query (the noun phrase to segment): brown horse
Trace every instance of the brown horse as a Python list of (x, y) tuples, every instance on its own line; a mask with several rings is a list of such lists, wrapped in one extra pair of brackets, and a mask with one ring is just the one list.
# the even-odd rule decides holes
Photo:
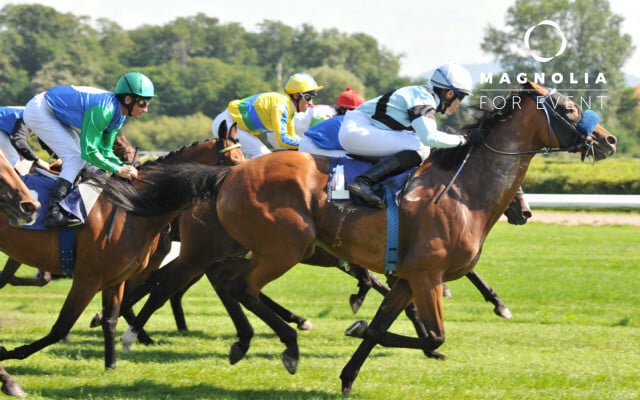
[[(22, 264), (10, 258), (8, 258), (3, 269), (0, 272), (0, 290), (7, 284), (14, 286), (36, 286), (40, 287), (46, 285), (51, 281), (53, 277), (49, 271), (39, 270), (35, 278), (24, 278), (15, 276), (16, 272)], [(137, 156), (137, 149), (129, 141), (123, 133), (116, 136), (113, 148), (114, 152), (123, 162), (131, 164), (135, 163), (139, 164), (139, 159)], [(50, 168), (47, 172), (53, 175), (58, 175), (62, 161), (57, 159), (54, 164), (50, 164)]]
[[(486, 136), (480, 145), (454, 149), (438, 150), (413, 174), (400, 197), (399, 212), (400, 227), (397, 270), (392, 274), (398, 280), (386, 296), (369, 326), (363, 321), (358, 321), (347, 329), (346, 334), (362, 338), (362, 342), (341, 373), (342, 393), (349, 393), (363, 363), (376, 345), (419, 349), (435, 358), (445, 358), (437, 350), (445, 340), (442, 297), (443, 283), (460, 278), (473, 269), (479, 259), (484, 241), (522, 183), (531, 160), (535, 154), (557, 151), (577, 152), (598, 161), (614, 154), (616, 149), (616, 138), (600, 125), (586, 135), (578, 129), (582, 123), (583, 110), (567, 97), (529, 82), (510, 93), (504, 108), (484, 113), (475, 125), (484, 129)], [(379, 273), (385, 273), (386, 229), (386, 213), (377, 209), (327, 202), (326, 188), (330, 160), (299, 152), (283, 153), (277, 152), (250, 160), (232, 168), (185, 165), (151, 173), (150, 185), (142, 185), (138, 192), (125, 194), (123, 190), (132, 189), (113, 181), (106, 191), (129, 211), (139, 215), (159, 215), (190, 203), (193, 198), (209, 197), (213, 203), (206, 212), (215, 211), (223, 228), (250, 253), (238, 252), (234, 268), (219, 274), (223, 289), (266, 322), (278, 335), (285, 348), (282, 359), (289, 372), (296, 372), (299, 355), (296, 332), (259, 301), (258, 295), (263, 287), (312, 254), (318, 246), (345, 260), (359, 264)], [(415, 303), (423, 333), (417, 338), (390, 333), (388, 329), (397, 317), (411, 302)], [(452, 160), (462, 161), (467, 153), (466, 166), (451, 184), (457, 166)]]
[[(24, 183), (21, 178), (7, 159), (4, 152), (0, 151), (0, 209), (7, 217), (10, 224), (20, 225), (32, 222), (35, 220), (41, 205), (36, 199)], [(0, 364), (0, 375), (1, 391), (9, 396), (20, 397), (25, 397), (26, 394), (15, 379)]]
[[(45, 347), (57, 342), (65, 337), (82, 312), (97, 293), (102, 290), (103, 317), (102, 326), (105, 339), (105, 366), (112, 369), (116, 367), (115, 346), (115, 328), (124, 289), (124, 282), (146, 268), (150, 257), (157, 248), (160, 234), (180, 211), (157, 218), (138, 218), (119, 211), (111, 202), (100, 196), (83, 225), (75, 229), (76, 257), (71, 287), (57, 320), (48, 334), (35, 342), (12, 350), (0, 348), (0, 360), (11, 359), (23, 359)], [(58, 230), (26, 230), (13, 227), (2, 221), (0, 216), (0, 249), (18, 262), (34, 266), (56, 274), (63, 274), (58, 252)], [(175, 163), (188, 161), (202, 151), (214, 158), (218, 152), (215, 140), (209, 140), (171, 153), (155, 161), (141, 165), (138, 183), (143, 180), (147, 164), (159, 168)], [(120, 179), (111, 176), (107, 181)]]

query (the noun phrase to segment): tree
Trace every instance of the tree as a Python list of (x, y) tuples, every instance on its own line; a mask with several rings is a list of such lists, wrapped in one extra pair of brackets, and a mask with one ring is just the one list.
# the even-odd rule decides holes
[[(510, 79), (511, 83), (515, 84), (516, 74), (521, 73), (533, 81), (536, 72), (545, 78), (545, 86), (565, 88), (570, 87), (574, 100), (586, 101), (602, 95), (606, 96), (606, 103), (594, 103), (590, 108), (606, 108), (611, 111), (616, 111), (619, 89), (625, 85), (622, 67), (634, 49), (630, 35), (621, 33), (622, 17), (612, 13), (608, 0), (516, 0), (515, 4), (507, 10), (506, 27), (503, 31), (489, 25), (481, 45), (483, 50), (493, 54)], [(572, 73), (577, 83), (570, 82)], [(566, 47), (563, 52), (563, 37), (566, 41)], [(528, 40), (524, 41), (528, 31)], [(606, 82), (602, 82), (599, 78), (604, 78)], [(553, 59), (547, 61), (543, 57)], [(556, 81), (552, 81), (555, 73)]]

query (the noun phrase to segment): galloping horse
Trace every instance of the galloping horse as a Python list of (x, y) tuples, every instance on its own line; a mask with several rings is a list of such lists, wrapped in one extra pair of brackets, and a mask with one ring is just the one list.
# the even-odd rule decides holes
[[(115, 345), (115, 329), (124, 290), (124, 282), (146, 268), (151, 254), (156, 250), (161, 232), (181, 211), (155, 218), (138, 218), (120, 211), (110, 202), (100, 195), (88, 216), (85, 224), (75, 228), (75, 238), (76, 257), (71, 287), (57, 320), (48, 334), (35, 342), (10, 350), (0, 347), (0, 360), (13, 359), (22, 359), (64, 338), (96, 293), (102, 291), (103, 318), (102, 325), (105, 341), (105, 367), (116, 368)], [(55, 274), (63, 274), (58, 249), (59, 232), (55, 230), (27, 230), (11, 227), (0, 217), (0, 249), (16, 261), (49, 271)], [(141, 165), (138, 183), (143, 180), (147, 164), (161, 168), (166, 165), (190, 160), (197, 153), (204, 152), (213, 157), (217, 154), (216, 141), (210, 140), (170, 153), (160, 159)], [(120, 180), (116, 176), (106, 180)]]
[[(578, 153), (598, 161), (614, 154), (616, 149), (616, 138), (600, 125), (586, 134), (580, 131), (584, 114), (577, 104), (559, 93), (528, 82), (509, 94), (504, 108), (484, 113), (475, 125), (484, 129), (486, 135), (481, 144), (462, 148), (437, 150), (411, 177), (399, 199), (399, 232), (396, 283), (384, 298), (370, 325), (358, 320), (344, 333), (361, 338), (362, 342), (340, 374), (343, 393), (349, 393), (363, 363), (376, 345), (419, 349), (435, 358), (445, 358), (437, 350), (445, 340), (442, 296), (443, 282), (461, 278), (478, 263), (484, 240), (522, 183), (534, 154), (561, 151)], [(105, 191), (127, 210), (138, 215), (160, 215), (190, 203), (193, 198), (209, 197), (213, 204), (209, 207), (232, 238), (251, 251), (238, 259), (235, 267), (220, 274), (221, 288), (266, 322), (277, 334), (286, 347), (281, 359), (291, 374), (296, 372), (299, 355), (296, 332), (259, 301), (258, 296), (263, 287), (312, 254), (318, 246), (341, 258), (381, 273), (385, 271), (387, 213), (377, 209), (327, 202), (326, 191), (330, 160), (299, 152), (285, 153), (276, 152), (250, 160), (232, 168), (185, 165), (149, 173), (151, 184), (140, 186), (138, 192), (125, 194), (129, 188), (113, 180)], [(388, 329), (397, 317), (411, 302), (415, 303), (422, 330), (417, 338), (390, 333)], [(464, 157), (466, 164), (454, 181), (456, 159), (461, 166)]]
[[(5, 156), (4, 152), (0, 151), (0, 210), (7, 215), (10, 224), (20, 225), (32, 222), (35, 220), (41, 205), (34, 197)], [(26, 394), (14, 378), (0, 364), (0, 375), (1, 391), (8, 395), (18, 397), (25, 397)]]

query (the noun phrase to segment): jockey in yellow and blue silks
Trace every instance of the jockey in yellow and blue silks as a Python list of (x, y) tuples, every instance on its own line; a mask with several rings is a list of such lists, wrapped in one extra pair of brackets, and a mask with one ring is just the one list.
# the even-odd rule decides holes
[(24, 120), (27, 125), (63, 162), (59, 178), (51, 192), (44, 225), (51, 228), (76, 225), (80, 223), (78, 219), (69, 215), (61, 209), (60, 202), (64, 199), (83, 168), (89, 164), (127, 179), (134, 179), (138, 176), (136, 168), (130, 165), (126, 165), (112, 152), (115, 138), (128, 116), (138, 119), (147, 111), (147, 107), (151, 98), (155, 96), (153, 82), (140, 72), (129, 72), (120, 77), (113, 92), (90, 87), (67, 85), (56, 86), (36, 96), (28, 102), (24, 111)]
[(296, 112), (306, 112), (307, 108), (312, 104), (318, 90), (322, 89), (310, 75), (301, 71), (290, 76), (285, 85), (285, 93), (271, 92), (261, 93), (245, 98), (229, 102), (227, 109), (218, 115), (214, 120), (212, 128), (214, 137), (218, 138), (218, 132), (223, 121), (226, 121), (227, 128), (236, 123), (238, 128), (237, 133), (243, 152), (248, 159), (272, 152), (257, 136), (264, 133), (272, 149), (282, 149), (297, 150), (300, 138), (296, 135), (294, 125), (294, 117)]

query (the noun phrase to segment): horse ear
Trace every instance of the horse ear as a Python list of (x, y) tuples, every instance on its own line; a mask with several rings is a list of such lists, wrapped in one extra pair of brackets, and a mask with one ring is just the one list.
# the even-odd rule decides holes
[(222, 139), (226, 138), (228, 130), (227, 128), (227, 124), (226, 120), (223, 120), (220, 124), (218, 128), (218, 139), (222, 140)]
[(546, 95), (547, 94), (549, 90), (530, 80), (527, 81), (528, 86), (532, 89), (538, 94), (542, 95)]

